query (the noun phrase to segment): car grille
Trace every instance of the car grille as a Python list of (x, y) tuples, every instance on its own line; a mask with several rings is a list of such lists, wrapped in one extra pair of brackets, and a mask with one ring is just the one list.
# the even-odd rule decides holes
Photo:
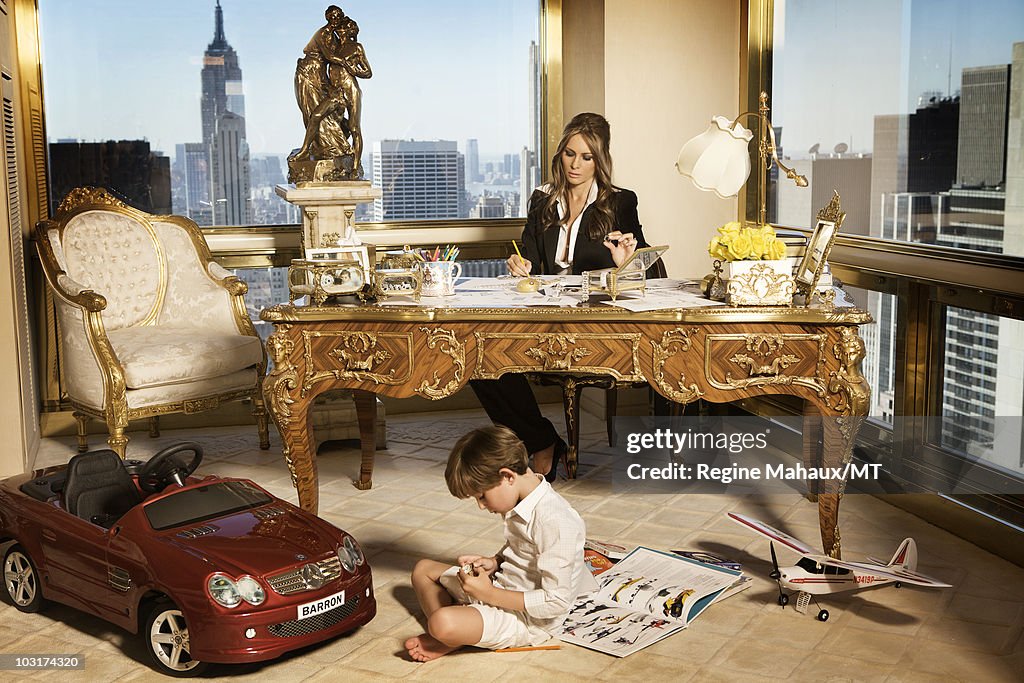
[[(268, 583), (275, 592), (281, 595), (288, 595), (305, 591), (318, 589), (341, 575), (341, 563), (337, 555), (333, 555), (321, 561), (305, 565), (297, 569), (268, 577)], [(310, 582), (310, 575), (315, 579)]]
[(331, 610), (315, 616), (299, 620), (292, 620), (268, 626), (268, 629), (272, 635), (283, 638), (299, 636), (318, 632), (334, 626), (355, 612), (360, 602), (360, 596), (357, 595), (342, 605)]

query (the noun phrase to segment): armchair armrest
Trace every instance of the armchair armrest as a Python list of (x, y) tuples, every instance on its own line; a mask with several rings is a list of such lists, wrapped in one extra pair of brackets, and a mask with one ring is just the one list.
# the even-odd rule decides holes
[(70, 302), (81, 307), (90, 312), (98, 312), (104, 310), (108, 304), (106, 298), (74, 280), (64, 273), (59, 273), (56, 279), (60, 294)]
[(248, 291), (248, 285), (232, 273), (221, 266), (216, 262), (212, 260), (208, 262), (207, 269), (212, 278), (222, 284), (229, 293), (234, 296), (244, 296)]

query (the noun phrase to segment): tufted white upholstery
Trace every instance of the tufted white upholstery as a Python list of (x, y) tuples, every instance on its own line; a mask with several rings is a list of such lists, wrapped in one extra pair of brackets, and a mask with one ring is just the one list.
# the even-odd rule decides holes
[(128, 207), (105, 192), (94, 188), (78, 188), (70, 193), (53, 220), (40, 222), (36, 229), (37, 247), (56, 306), (64, 387), (79, 420), (79, 448), (85, 450), (85, 421), (90, 417), (107, 421), (110, 446), (124, 457), (127, 440), (124, 432), (129, 420), (175, 412), (193, 412), (214, 407), (222, 400), (252, 397), (263, 447), (270, 447), (261, 390), (266, 361), (263, 346), (244, 308), (245, 285), (213, 261), (201, 232), (193, 222), (177, 216), (151, 216)]

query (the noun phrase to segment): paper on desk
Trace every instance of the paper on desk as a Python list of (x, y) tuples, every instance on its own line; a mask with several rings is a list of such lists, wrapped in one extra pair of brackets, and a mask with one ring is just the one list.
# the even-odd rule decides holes
[(669, 278), (655, 278), (646, 280), (646, 287), (648, 290), (655, 289), (679, 289), (683, 287), (696, 284), (695, 280), (685, 280)]
[(522, 293), (502, 290), (464, 291), (457, 290), (455, 295), (432, 297), (422, 296), (418, 302), (410, 297), (404, 296), (389, 298), (379, 303), (383, 306), (407, 306), (427, 308), (507, 308), (545, 306), (565, 307), (576, 306), (579, 300), (570, 297), (562, 296), (549, 296), (538, 292), (530, 293)]
[(719, 306), (724, 305), (720, 302), (710, 300), (694, 292), (675, 289), (656, 289), (647, 291), (646, 296), (635, 295), (631, 293), (627, 296), (622, 294), (615, 300), (606, 300), (601, 303), (626, 309), (635, 312), (680, 308), (689, 308)]

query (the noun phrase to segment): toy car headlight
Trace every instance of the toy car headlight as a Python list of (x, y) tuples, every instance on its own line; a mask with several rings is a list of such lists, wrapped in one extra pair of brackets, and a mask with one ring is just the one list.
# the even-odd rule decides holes
[(356, 561), (346, 546), (343, 545), (337, 549), (337, 554), (342, 565), (345, 570), (350, 573), (354, 571), (356, 566)]
[(235, 583), (237, 591), (241, 598), (251, 605), (256, 606), (262, 604), (266, 598), (266, 594), (264, 590), (257, 580), (250, 576), (246, 575), (239, 578)]
[(210, 597), (217, 603), (225, 607), (232, 608), (237, 606), (240, 602), (242, 598), (234, 581), (224, 574), (214, 574), (208, 579), (207, 588)]
[(364, 564), (365, 558), (360, 547), (351, 536), (346, 536), (344, 540), (344, 546), (354, 560), (355, 564), (360, 565)]

